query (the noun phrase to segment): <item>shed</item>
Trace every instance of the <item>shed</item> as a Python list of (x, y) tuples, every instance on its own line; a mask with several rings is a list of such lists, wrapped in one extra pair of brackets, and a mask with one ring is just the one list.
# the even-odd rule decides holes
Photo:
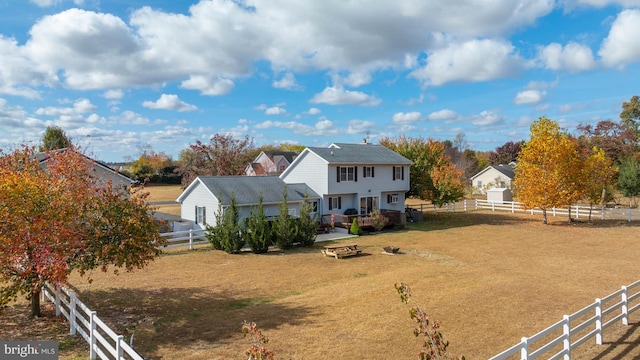
[(492, 188), (487, 190), (487, 201), (493, 201), (496, 203), (501, 203), (508, 202), (512, 201), (512, 195), (510, 189), (506, 188)]

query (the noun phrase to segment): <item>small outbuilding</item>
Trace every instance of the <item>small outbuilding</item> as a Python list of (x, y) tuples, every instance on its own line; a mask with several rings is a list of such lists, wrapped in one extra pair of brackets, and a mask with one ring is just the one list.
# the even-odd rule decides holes
[(512, 202), (512, 194), (509, 188), (492, 188), (487, 190), (487, 201), (491, 202), (492, 201), (496, 203)]

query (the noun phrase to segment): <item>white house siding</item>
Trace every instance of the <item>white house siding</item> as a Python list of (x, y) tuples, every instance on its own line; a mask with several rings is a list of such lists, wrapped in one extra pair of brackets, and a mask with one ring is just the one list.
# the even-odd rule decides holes
[[(304, 183), (321, 196), (328, 193), (327, 174), (327, 165), (325, 161), (316, 155), (308, 151), (304, 151), (300, 156), (302, 157), (298, 162), (296, 168), (289, 168), (288, 171), (281, 176), (283, 181), (290, 184), (295, 183)], [(335, 168), (333, 176), (335, 182)]]
[(186, 195), (181, 205), (181, 218), (192, 222), (196, 228), (204, 228), (205, 224), (196, 224), (196, 207), (205, 207), (205, 215), (206, 223), (210, 225), (215, 225), (215, 215), (218, 210), (218, 201), (216, 197), (211, 195), (211, 193), (207, 190), (205, 186), (198, 182), (191, 190), (187, 197)]
[[(486, 194), (486, 190), (493, 188), (511, 188), (511, 179), (509, 178), (499, 171), (489, 167), (486, 171), (478, 175), (472, 179), (472, 186), (477, 189), (476, 191), (482, 194)], [(502, 181), (505, 184), (501, 184)]]

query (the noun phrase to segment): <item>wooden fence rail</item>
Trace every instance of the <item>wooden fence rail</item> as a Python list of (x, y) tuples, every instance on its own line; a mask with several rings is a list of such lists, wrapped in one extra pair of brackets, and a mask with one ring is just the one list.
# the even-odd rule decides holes
[(90, 350), (90, 359), (94, 360), (98, 357), (103, 360), (108, 359), (112, 359), (121, 360), (125, 359), (138, 360), (145, 360), (130, 345), (125, 342), (123, 335), (118, 335), (105, 324), (102, 320), (97, 317), (96, 312), (91, 310), (79, 300), (74, 292), (64, 287), (56, 288), (48, 284), (42, 289), (43, 299), (51, 301), (55, 306), (56, 316), (62, 315), (69, 321), (70, 327), (70, 334), (75, 335), (79, 334), (89, 344)]
[(188, 245), (191, 251), (195, 245), (208, 244), (205, 234), (205, 230), (201, 229), (190, 229), (190, 230), (174, 232), (159, 234), (163, 237), (166, 237), (169, 244), (161, 248), (171, 248), (187, 246)]
[(492, 357), (488, 360), (519, 359), (523, 360), (536, 359), (544, 354), (546, 359), (571, 359), (571, 352), (591, 338), (595, 338), (595, 343), (602, 346), (604, 330), (620, 320), (623, 325), (629, 325), (628, 316), (640, 308), (640, 302), (636, 301), (640, 298), (640, 280), (626, 286), (622, 286), (621, 289), (601, 299), (595, 299), (595, 302), (570, 315), (564, 315), (563, 319), (530, 337), (523, 337), (520, 342)]

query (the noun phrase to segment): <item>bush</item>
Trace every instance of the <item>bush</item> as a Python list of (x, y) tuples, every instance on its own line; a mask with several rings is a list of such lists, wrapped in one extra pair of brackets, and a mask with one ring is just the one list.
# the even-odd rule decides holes
[(311, 217), (312, 207), (308, 199), (308, 195), (306, 193), (300, 209), (300, 216), (297, 222), (297, 242), (302, 246), (312, 246), (315, 242), (316, 237), (318, 228), (318, 224), (315, 217)]
[(374, 211), (369, 214), (369, 215), (372, 219), (372, 225), (375, 231), (380, 231), (385, 225), (385, 219), (384, 215), (379, 211), (381, 210), (374, 210)]
[(223, 250), (229, 253), (236, 253), (241, 250), (245, 243), (241, 233), (242, 230), (238, 219), (239, 216), (234, 194), (232, 194), (230, 204), (226, 211), (223, 213), (221, 205), (220, 204), (216, 216), (216, 226), (211, 226), (207, 225), (206, 230), (206, 236), (214, 249), (219, 250)]
[(271, 226), (264, 213), (262, 203), (262, 195), (260, 195), (258, 204), (256, 209), (252, 209), (249, 216), (245, 221), (244, 239), (251, 248), (254, 253), (267, 253), (269, 246), (273, 244)]
[(361, 235), (363, 232), (359, 225), (357, 221), (357, 218), (354, 218), (352, 224), (350, 228), (350, 233), (354, 235)]

